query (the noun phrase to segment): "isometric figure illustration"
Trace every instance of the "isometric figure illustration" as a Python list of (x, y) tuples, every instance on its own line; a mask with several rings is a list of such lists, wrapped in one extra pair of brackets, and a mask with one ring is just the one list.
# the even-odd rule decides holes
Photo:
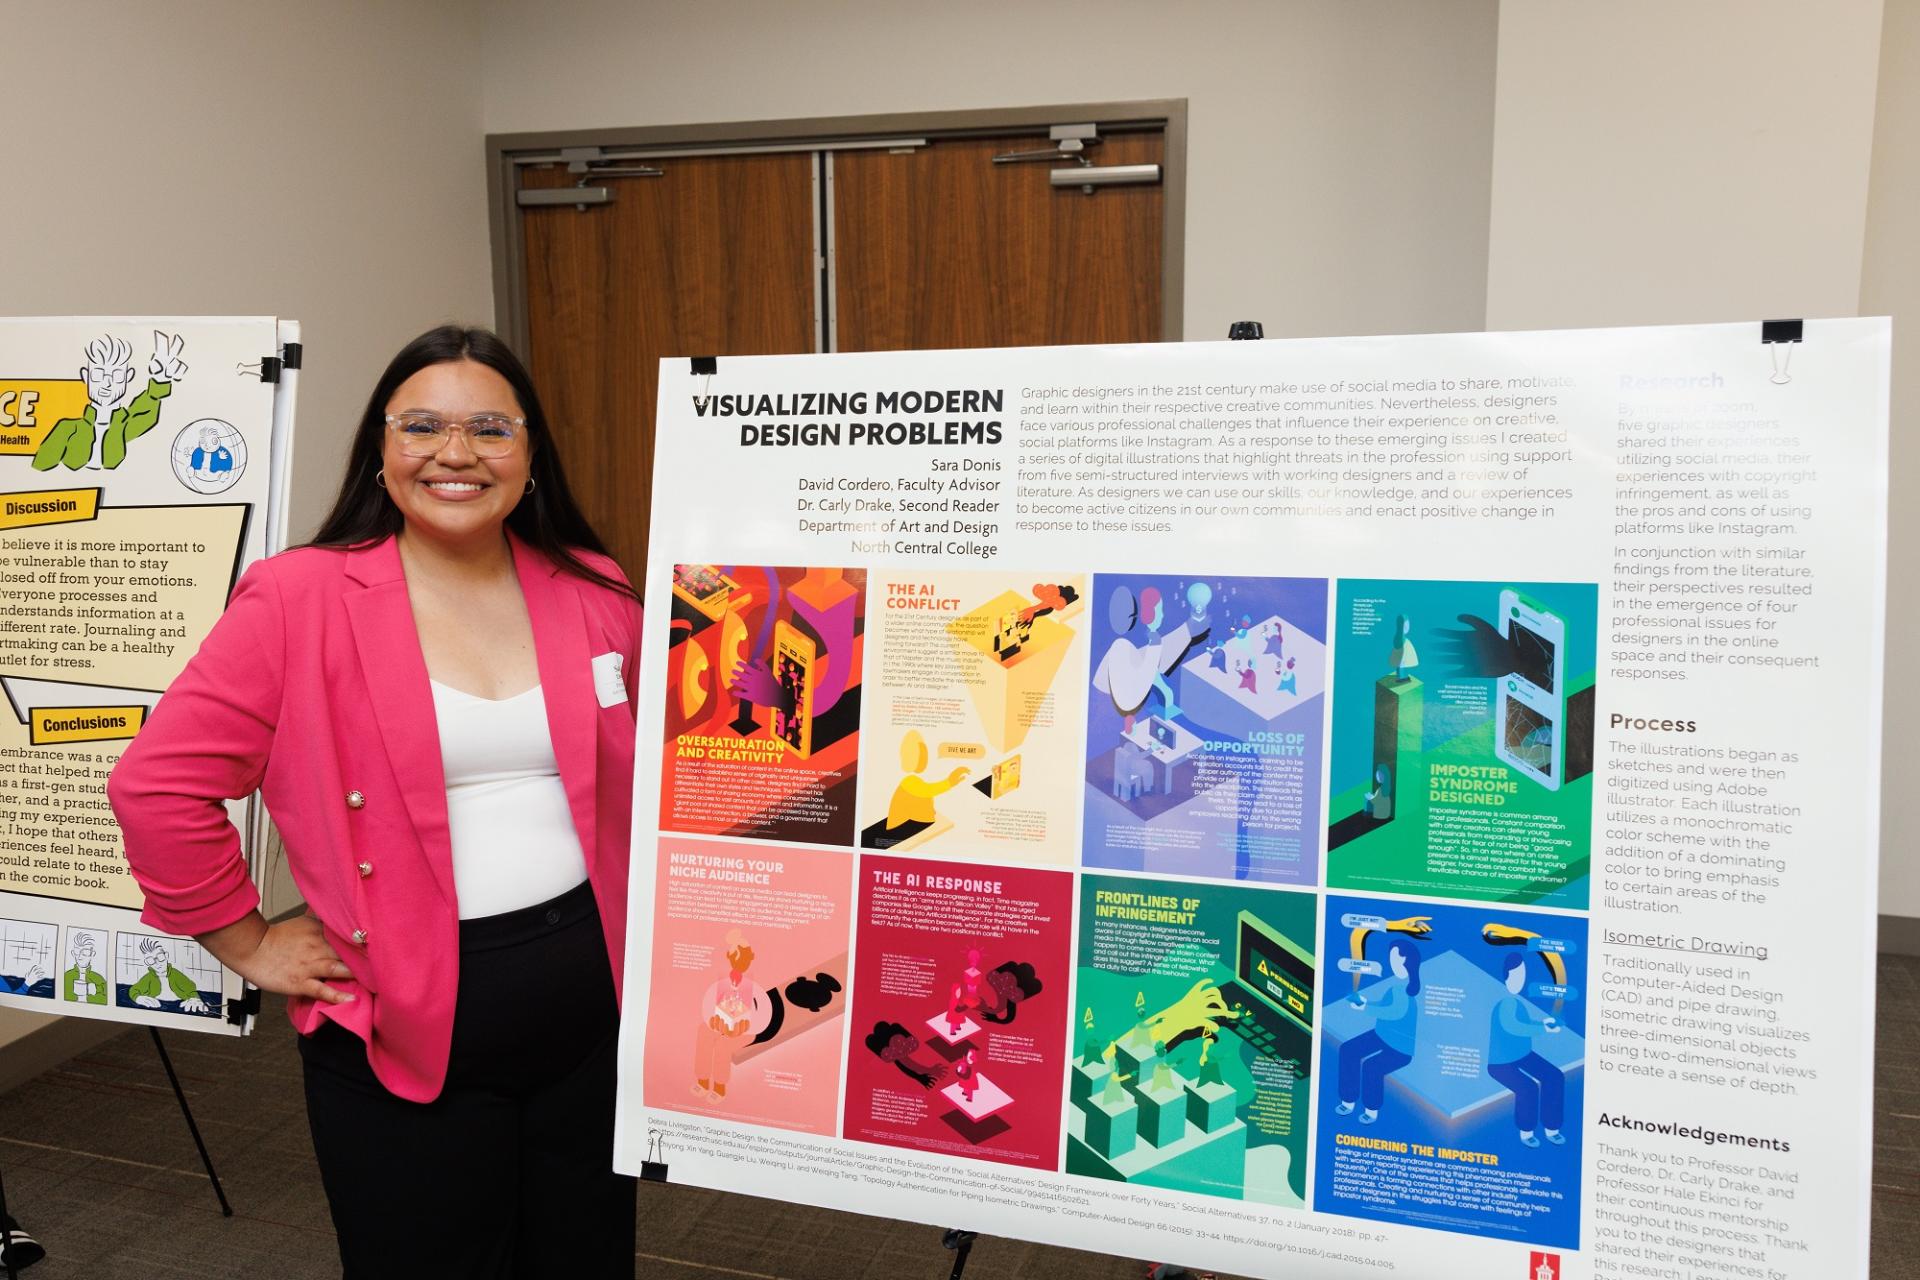
[(977, 1107), (976, 1098), (982, 1079), (978, 1066), (978, 1049), (969, 1045), (965, 1054), (954, 1066), (955, 1087), (959, 1092), (959, 1102), (963, 1109)]
[(1403, 673), (1418, 665), (1418, 655), (1411, 637), (1412, 625), (1409, 619), (1403, 615), (1396, 619), (1393, 645), (1388, 658), (1396, 683), (1406, 683), (1409, 677)]
[[(1588, 927), (1585, 918), (1468, 905), (1332, 896), (1326, 900), (1325, 936), (1347, 940), (1337, 966), (1351, 980), (1320, 994), (1321, 1055), (1329, 1067), (1318, 1093), (1314, 1209), (1558, 1247), (1579, 1247), (1580, 1131), (1585, 1058), (1584, 954)], [(1525, 1179), (1534, 1192), (1523, 1201), (1503, 1206), (1472, 1192), (1478, 1167)], [(1453, 1161), (1424, 1159), (1422, 1151), (1466, 1153)], [(1416, 1173), (1425, 1189), (1412, 1190)]]
[[(1090, 682), (1084, 800), (1083, 861), (1091, 867), (1282, 883), (1309, 883), (1317, 877), (1323, 697), (1328, 677), (1325, 579), (1186, 578), (1148, 573), (1097, 576), (1094, 593), (1105, 606), (1093, 629), (1097, 661)], [(1169, 600), (1180, 602), (1181, 621), (1173, 625), (1167, 617)]]
[(1535, 1044), (1539, 1038), (1557, 1034), (1562, 1030), (1555, 1016), (1542, 1014), (1521, 996), (1526, 976), (1526, 960), (1516, 953), (1506, 959), (1505, 985), (1509, 995), (1495, 1006), (1489, 1033), (1488, 1074), (1514, 1093), (1514, 1121), (1523, 1144), (1532, 1147), (1540, 1145), (1534, 1130), (1538, 1124), (1546, 1141), (1562, 1146), (1566, 1140), (1561, 1131), (1566, 1085), (1563, 1071), (1536, 1051)]
[(924, 737), (916, 730), (910, 730), (901, 740), (899, 760), (902, 777), (889, 801), (882, 831), (863, 835), (863, 845), (870, 848), (890, 848), (927, 833), (943, 823), (934, 803), (935, 799), (966, 780), (972, 770), (965, 766), (956, 766), (942, 778), (922, 777), (929, 767), (928, 749)]
[(1116, 710), (1130, 723), (1156, 688), (1161, 694), (1165, 715), (1175, 718), (1180, 712), (1166, 677), (1196, 644), (1206, 638), (1211, 626), (1208, 616), (1212, 592), (1207, 582), (1194, 582), (1187, 588), (1188, 617), (1163, 635), (1164, 602), (1160, 589), (1149, 584), (1138, 592), (1121, 582), (1107, 590), (1107, 621), (1113, 636), (1093, 674), (1093, 687), (1110, 698)]
[(747, 975), (755, 955), (743, 934), (735, 929), (726, 938), (727, 973), (712, 984), (703, 995), (700, 1012), (702, 1020), (695, 1039), (694, 1090), (697, 1095), (717, 1102), (725, 1097), (737, 1049), (764, 1031), (771, 1020), (772, 1009), (764, 991)]
[(1356, 992), (1351, 1003), (1372, 1019), (1372, 1027), (1342, 1044), (1339, 1053), (1337, 1114), (1348, 1115), (1361, 1106), (1360, 1123), (1371, 1124), (1377, 1120), (1384, 1096), (1386, 1077), (1411, 1062), (1418, 1032), (1420, 1003), (1420, 952), (1410, 941), (1397, 940), (1388, 948), (1389, 979), (1375, 988), (1372, 998)]
[(33, 469), (44, 471), (58, 466), (70, 469), (117, 469), (124, 460), (130, 444), (158, 424), (162, 403), (188, 370), (182, 358), (185, 337), (155, 332), (146, 387), (131, 395), (135, 369), (129, 342), (108, 334), (88, 344), (80, 374), (87, 388), (88, 403), (79, 416), (58, 421), (42, 442), (32, 460)]

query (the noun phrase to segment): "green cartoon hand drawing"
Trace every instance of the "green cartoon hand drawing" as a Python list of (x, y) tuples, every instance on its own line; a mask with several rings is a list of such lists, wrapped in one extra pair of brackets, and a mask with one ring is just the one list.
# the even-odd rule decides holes
[(87, 363), (79, 370), (88, 392), (89, 403), (79, 416), (56, 423), (33, 457), (32, 467), (43, 472), (60, 465), (70, 469), (116, 469), (125, 458), (128, 445), (158, 423), (162, 401), (188, 369), (181, 357), (185, 337), (154, 332), (154, 353), (149, 362), (147, 387), (123, 405), (133, 382), (132, 348), (125, 340), (106, 336), (87, 344)]
[[(1203, 977), (1175, 1002), (1141, 1022), (1135, 1031), (1144, 1031), (1153, 1041), (1170, 1048), (1198, 1036), (1204, 1039), (1203, 1050), (1218, 1038), (1220, 1023), (1237, 1021), (1243, 1013), (1227, 1006), (1219, 986)], [(1116, 1041), (1108, 1049), (1109, 1055), (1121, 1041)], [(1143, 1013), (1145, 1006), (1137, 1001), (1137, 1009)]]

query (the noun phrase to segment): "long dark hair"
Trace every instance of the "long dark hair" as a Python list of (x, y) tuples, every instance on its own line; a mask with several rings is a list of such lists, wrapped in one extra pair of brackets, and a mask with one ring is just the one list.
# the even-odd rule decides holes
[(1390, 949), (1391, 952), (1397, 952), (1401, 955), (1408, 973), (1407, 992), (1408, 996), (1417, 996), (1421, 989), (1420, 969), (1421, 961), (1421, 953), (1410, 941), (1396, 940)]
[(400, 533), (405, 518), (375, 480), (382, 467), (386, 407), (401, 384), (425, 367), (467, 359), (492, 369), (509, 383), (521, 407), (529, 437), (532, 492), (523, 497), (505, 521), (509, 530), (568, 573), (638, 600), (633, 586), (597, 569), (580, 559), (581, 550), (607, 556), (607, 550), (572, 497), (541, 401), (522, 362), (496, 334), (485, 329), (446, 325), (422, 333), (395, 355), (374, 386), (351, 445), (345, 476), (332, 509), (308, 545), (339, 549), (371, 543)]

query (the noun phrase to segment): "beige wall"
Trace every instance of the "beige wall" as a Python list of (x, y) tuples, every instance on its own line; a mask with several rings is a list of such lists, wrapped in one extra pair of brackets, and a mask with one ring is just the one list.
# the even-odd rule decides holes
[(1620, 0), (1600, 5), (1509, 0), (1501, 8), (1486, 323), (1491, 330), (1857, 315), (1882, 0)]
[(72, 0), (25, 0), (6, 5), (0, 44), (29, 56), (7, 57), (7, 107), (0, 111), (0, 154), (9, 157), (8, 197), (0, 203), (0, 309), (9, 314), (264, 314), (301, 319), (307, 358), (300, 403), (290, 526), (295, 537), (311, 531), (333, 496), (343, 444), (384, 361), (412, 334), (450, 317), (489, 322), (492, 314), (481, 128), (480, 40), (474, 8), (460, 0), (335, 0), (303, 5), (226, 0), (155, 4)]
[(1053, 0), (1041, 5), (995, 0), (947, 6), (840, 0), (798, 5), (749, 0), (560, 0), (556, 3), (494, 0), (486, 7), (486, 129), (490, 133), (1184, 97), (1191, 103), (1184, 333), (1190, 338), (1222, 339), (1231, 320), (1261, 319), (1269, 336), (1479, 329), (1483, 321), (1496, 0), (1415, 0), (1359, 5), (1290, 0), (1174, 5), (1125, 0)]
[[(344, 444), (379, 368), (409, 336), (444, 319), (491, 320), (476, 11), (461, 0), (336, 0), (304, 5), (198, 0), (194, 3), (102, 3), (97, 0), (20, 0), (5, 6), (0, 35), (6, 56), (6, 106), (0, 109), (0, 154), (8, 158), (7, 196), (0, 203), (0, 310), (8, 314), (265, 314), (301, 319), (307, 355), (299, 408), (291, 513), (293, 536), (312, 531), (337, 487)], [(0, 1009), (0, 1045), (47, 1020)], [(297, 902), (283, 877), (268, 887), (272, 908)]]
[(1920, 489), (1920, 313), (1920, 0), (1886, 0), (1864, 266), (1861, 284), (1861, 313), (1892, 315), (1895, 326), (1890, 505), (1889, 680), (1887, 685), (1881, 887), (1883, 912), (1920, 918), (1920, 860), (1912, 853), (1920, 839), (1920, 813), (1909, 803), (1920, 775), (1920, 738), (1912, 727), (1920, 721), (1920, 692), (1906, 676), (1902, 640), (1920, 628), (1920, 601), (1910, 586), (1920, 575), (1920, 523), (1911, 496)]

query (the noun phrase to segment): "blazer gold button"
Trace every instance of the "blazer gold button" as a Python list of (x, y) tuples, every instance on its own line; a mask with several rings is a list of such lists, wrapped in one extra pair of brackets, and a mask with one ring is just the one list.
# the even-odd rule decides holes
[(358, 864), (358, 873), (363, 878), (369, 877), (373, 871), (373, 865), (367, 861), (363, 861)]
[(346, 793), (345, 800), (348, 807), (356, 810), (365, 807), (365, 796), (358, 790), (351, 790)]
[(361, 929), (356, 929), (351, 936), (355, 945), (360, 946), (364, 946), (367, 940), (367, 934), (365, 930)]

